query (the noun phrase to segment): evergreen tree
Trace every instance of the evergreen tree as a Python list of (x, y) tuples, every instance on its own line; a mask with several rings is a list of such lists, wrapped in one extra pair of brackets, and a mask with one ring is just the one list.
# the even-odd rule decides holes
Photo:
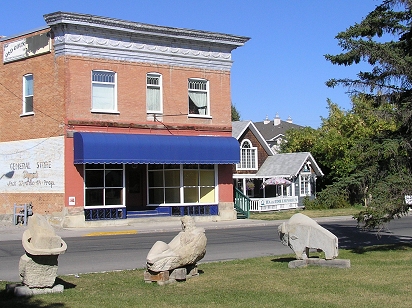
[(356, 168), (333, 185), (334, 189), (347, 192), (354, 202), (362, 199), (367, 206), (363, 211), (356, 216), (357, 220), (370, 229), (406, 213), (408, 207), (405, 202), (405, 195), (412, 195), (412, 167), (411, 163), (412, 147), (411, 139), (412, 117), (412, 0), (385, 0), (379, 5), (362, 20), (336, 36), (340, 46), (344, 52), (337, 55), (325, 55), (326, 59), (337, 65), (352, 65), (364, 60), (371, 65), (371, 70), (367, 72), (359, 72), (356, 79), (331, 79), (326, 83), (330, 88), (340, 84), (348, 88), (351, 93), (363, 93), (372, 99), (374, 109), (370, 112), (395, 123), (394, 129), (385, 129), (356, 143), (351, 149), (351, 157), (356, 157)]

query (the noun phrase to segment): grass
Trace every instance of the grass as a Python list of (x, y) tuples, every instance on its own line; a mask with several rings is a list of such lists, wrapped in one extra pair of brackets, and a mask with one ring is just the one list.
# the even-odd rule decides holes
[(294, 259), (294, 255), (263, 257), (244, 260), (199, 264), (200, 275), (187, 281), (161, 286), (154, 283), (148, 284), (143, 281), (143, 269), (95, 274), (84, 274), (77, 278), (73, 276), (58, 277), (66, 287), (64, 293), (56, 294), (39, 295), (29, 298), (16, 298), (5, 292), (5, 282), (0, 282), (0, 306), (4, 308), (11, 307), (77, 307), (300, 307), (304, 308), (313, 307), (411, 307), (411, 295), (412, 277), (411, 273), (412, 255), (412, 245), (385, 246), (367, 247), (359, 251), (340, 250), (339, 258), (351, 260), (351, 268), (347, 269), (312, 267), (293, 269), (288, 269), (288, 262)]
[(301, 209), (280, 211), (260, 212), (250, 212), (250, 219), (271, 220), (284, 220), (288, 219), (293, 215), (297, 213), (302, 213), (312, 218), (324, 217), (341, 216), (352, 216), (360, 211), (362, 207), (352, 207), (348, 208), (333, 209), (311, 210)]

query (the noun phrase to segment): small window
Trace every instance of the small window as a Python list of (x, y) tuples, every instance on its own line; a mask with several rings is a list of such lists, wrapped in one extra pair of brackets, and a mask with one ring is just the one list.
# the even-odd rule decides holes
[(147, 113), (154, 113), (159, 114), (163, 112), (162, 107), (162, 81), (161, 76), (160, 74), (152, 73), (148, 73), (146, 77), (146, 101)]
[(252, 170), (257, 170), (257, 164), (258, 166), (257, 157), (257, 147), (252, 147), (252, 143), (247, 139), (244, 139), (241, 144), (240, 162), (241, 163), (237, 164), (237, 169)]
[(33, 78), (33, 74), (28, 74), (23, 77), (23, 114), (33, 114), (34, 110), (33, 105)]
[(209, 85), (207, 80), (199, 79), (189, 79), (188, 81), (189, 109), (189, 115), (195, 115), (210, 116), (209, 97)]
[(97, 112), (117, 112), (116, 73), (108, 71), (92, 71), (92, 111)]

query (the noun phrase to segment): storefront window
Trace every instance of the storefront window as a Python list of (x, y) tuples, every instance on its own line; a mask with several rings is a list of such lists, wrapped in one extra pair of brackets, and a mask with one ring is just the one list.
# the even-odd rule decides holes
[(85, 206), (102, 206), (123, 205), (123, 195), (122, 193), (124, 188), (123, 165), (121, 164), (85, 164)]
[(164, 204), (199, 203), (215, 203), (215, 165), (201, 165), (195, 164), (193, 165), (148, 165), (149, 192), (149, 204)]

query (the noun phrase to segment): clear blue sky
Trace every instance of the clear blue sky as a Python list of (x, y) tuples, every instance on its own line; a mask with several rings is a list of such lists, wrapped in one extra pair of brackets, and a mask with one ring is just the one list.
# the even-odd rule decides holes
[(65, 1), (47, 0), (4, 0), (0, 5), (0, 35), (9, 36), (44, 26), (43, 14), (60, 11), (83, 13), (158, 25), (226, 33), (250, 37), (250, 41), (233, 52), (232, 82), (231, 87), (233, 103), (240, 113), (242, 120), (262, 121), (267, 115), (271, 120), (277, 113), (284, 121), (289, 115), (296, 124), (318, 128), (322, 117), (327, 117), (327, 97), (344, 109), (350, 108), (350, 101), (345, 88), (328, 89), (324, 84), (329, 78), (346, 77), (354, 77), (362, 69), (369, 69), (366, 65), (350, 67), (333, 66), (323, 58), (325, 54), (337, 54), (341, 51), (334, 36), (359, 21), (383, 1), (375, 0), (193, 0), (102, 0), (98, 1), (84, 0), (69, 0)]

